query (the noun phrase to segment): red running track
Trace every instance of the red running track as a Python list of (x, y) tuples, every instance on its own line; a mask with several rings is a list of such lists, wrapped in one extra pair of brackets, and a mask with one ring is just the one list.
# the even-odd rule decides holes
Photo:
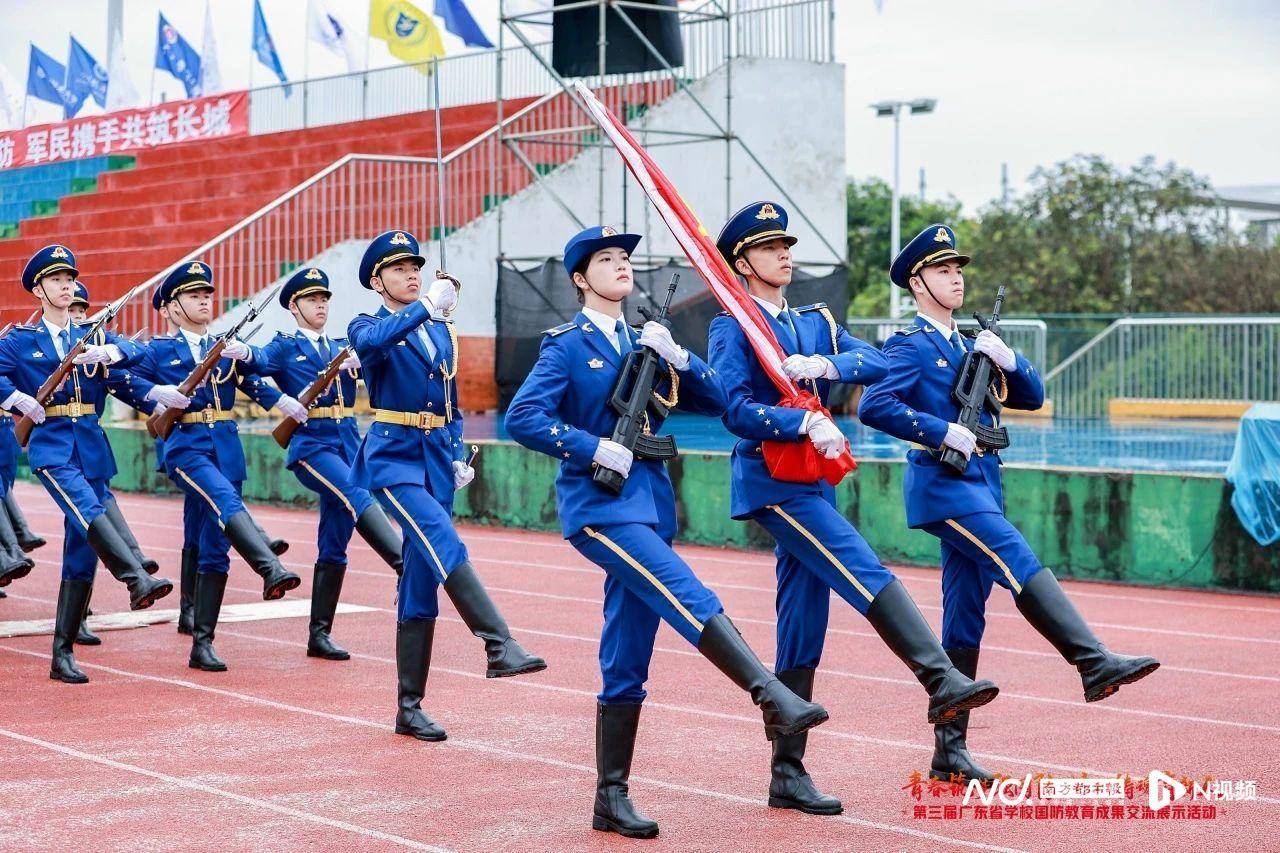
[[(632, 844), (681, 850), (1115, 849), (1204, 849), (1206, 836), (1222, 849), (1277, 849), (1272, 825), (1280, 814), (1280, 785), (1270, 776), (1280, 752), (1280, 599), (1070, 582), (1067, 589), (1107, 642), (1118, 650), (1156, 654), (1165, 664), (1157, 674), (1100, 704), (1083, 704), (1077, 675), (1024, 622), (999, 589), (991, 601), (982, 673), (1002, 685), (1000, 698), (975, 715), (968, 742), (981, 761), (1008, 775), (1146, 774), (1154, 768), (1189, 777), (1257, 780), (1259, 801), (1223, 803), (1212, 820), (932, 819), (915, 816), (907, 786), (911, 770), (926, 770), (932, 745), (922, 690), (855, 612), (834, 599), (828, 647), (815, 689), (832, 718), (811, 736), (807, 765), (822, 788), (844, 799), (843, 817), (814, 817), (767, 808), (768, 750), (756, 708), (667, 626), (660, 630), (632, 779), (633, 798), (663, 829), (656, 842), (631, 842), (589, 830), (594, 778), (593, 721), (601, 573), (555, 535), (469, 526), (462, 531), (475, 563), (521, 641), (550, 661), (547, 672), (518, 679), (485, 680), (482, 650), (441, 595), (442, 617), (425, 706), (449, 731), (448, 742), (430, 745), (394, 735), (393, 576), (362, 543), (354, 547), (343, 600), (379, 610), (338, 616), (334, 638), (354, 653), (345, 664), (307, 659), (304, 617), (228, 624), (219, 629), (216, 647), (231, 671), (215, 675), (186, 668), (189, 643), (170, 624), (101, 633), (105, 645), (76, 651), (91, 684), (65, 686), (47, 679), (49, 636), (0, 639), (0, 850), (52, 849), (89, 841), (99, 850), (272, 849), (619, 850)], [(681, 549), (766, 661), (774, 649), (772, 563), (768, 555), (689, 546)], [(61, 517), (42, 490), (20, 483), (20, 496), (35, 529), (50, 540), (31, 575), (7, 587), (0, 620), (52, 618), (57, 587)], [(119, 501), (148, 552), (176, 581), (181, 503), (171, 498), (122, 495)], [(285, 561), (305, 578), (298, 597), (308, 594), (317, 516), (309, 511), (261, 508), (255, 513), (269, 530), (293, 543)], [(934, 626), (940, 619), (937, 572), (902, 568), (900, 574)], [(228, 603), (260, 601), (258, 579), (237, 559), (227, 593)], [(127, 609), (126, 591), (100, 569), (94, 606), (100, 614)], [(925, 795), (924, 804), (957, 804), (958, 799)]]

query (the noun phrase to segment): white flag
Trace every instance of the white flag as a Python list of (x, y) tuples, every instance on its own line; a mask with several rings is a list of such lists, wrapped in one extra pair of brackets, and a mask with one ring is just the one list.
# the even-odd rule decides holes
[(0, 129), (20, 129), (22, 118), (21, 110), (22, 106), (22, 87), (4, 66), (0, 65)]
[(128, 73), (128, 64), (124, 54), (122, 34), (118, 29), (113, 36), (113, 42), (110, 52), (108, 75), (107, 101), (105, 107), (106, 113), (140, 106), (140, 97)]
[(308, 38), (319, 43), (331, 52), (346, 59), (349, 72), (355, 72), (361, 70), (363, 62), (355, 48), (355, 40), (345, 22), (330, 9), (326, 0), (311, 0), (308, 5)]
[(205, 96), (219, 93), (223, 90), (218, 65), (216, 44), (211, 11), (211, 2), (207, 0), (204, 24), (204, 32), (201, 59), (201, 94)]

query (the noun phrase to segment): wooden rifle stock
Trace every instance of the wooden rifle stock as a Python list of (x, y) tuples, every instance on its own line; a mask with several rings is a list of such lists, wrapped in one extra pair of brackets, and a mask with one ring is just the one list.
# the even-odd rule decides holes
[[(325, 370), (298, 396), (298, 402), (309, 409), (337, 377), (341, 371), (341, 365), (351, 354), (350, 347), (344, 347), (331, 360)], [(290, 417), (285, 417), (272, 431), (273, 437), (280, 447), (287, 448), (300, 422)]]
[[(75, 369), (74, 358), (84, 351), (85, 343), (92, 335), (85, 335), (72, 346), (53, 373), (42, 383), (35, 396), (36, 401), (43, 407)], [(35, 423), (29, 416), (24, 414), (15, 424), (15, 437), (20, 446), (26, 447)]]
[[(176, 389), (185, 396), (191, 397), (217, 365), (230, 338), (224, 336), (217, 341), (203, 359)], [(185, 409), (166, 408), (162, 413), (151, 415), (146, 422), (148, 431), (153, 438), (165, 439), (170, 435), (177, 422), (185, 413)]]

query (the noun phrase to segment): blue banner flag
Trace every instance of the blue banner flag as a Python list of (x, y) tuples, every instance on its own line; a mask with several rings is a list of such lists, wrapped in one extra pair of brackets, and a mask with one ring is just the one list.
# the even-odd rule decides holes
[(278, 53), (269, 32), (259, 0), (255, 0), (254, 7), (253, 42), (253, 48), (257, 58), (273, 72), (284, 86), (284, 91), (287, 98), (291, 93), (291, 87), (283, 70)]
[(83, 96), (78, 97), (68, 90), (66, 83), (66, 68), (60, 63), (31, 43), (27, 87), (27, 95), (62, 106), (65, 118), (71, 118), (78, 112), (83, 102)]
[(159, 14), (155, 62), (155, 68), (168, 72), (183, 83), (188, 97), (197, 97), (202, 94), (201, 79), (201, 60), (199, 55), (185, 39), (171, 26), (162, 13)]
[(447, 30), (463, 40), (468, 47), (494, 48), (494, 46), (484, 33), (469, 11), (463, 0), (435, 0), (434, 14), (442, 20)]
[(90, 95), (100, 107), (105, 107), (108, 84), (108, 73), (73, 35), (70, 40), (66, 85), (67, 89), (82, 101)]

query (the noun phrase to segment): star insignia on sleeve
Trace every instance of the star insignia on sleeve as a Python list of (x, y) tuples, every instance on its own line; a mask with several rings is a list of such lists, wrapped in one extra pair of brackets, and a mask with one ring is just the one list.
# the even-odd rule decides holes
[(768, 426), (772, 424), (772, 423), (771, 419), (766, 419), (764, 423)]
[(906, 414), (910, 417), (914, 417), (915, 413), (911, 410), (909, 408), (906, 412)]
[(780, 430), (778, 429), (774, 429), (774, 432), (775, 436), (778, 435), (780, 435)]
[(553, 425), (550, 429), (550, 435), (558, 435), (560, 432), (559, 426)]
[(762, 407), (757, 409), (757, 412), (756, 412), (758, 416), (763, 416), (765, 413), (765, 409)]
[(923, 438), (925, 435), (926, 434), (922, 431), (919, 431), (918, 434), (919, 437)]
[(563, 458), (567, 459), (570, 458), (570, 453), (566, 451), (566, 452), (563, 453)]
[(557, 440), (554, 444), (558, 447), (563, 447), (564, 442), (559, 440)]
[(917, 427), (920, 425), (919, 424), (918, 420), (913, 420), (912, 423), (913, 427)]

